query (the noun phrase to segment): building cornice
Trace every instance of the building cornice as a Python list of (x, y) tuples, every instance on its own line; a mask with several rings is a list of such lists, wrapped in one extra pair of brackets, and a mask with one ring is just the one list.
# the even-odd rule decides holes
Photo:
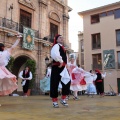
[(47, 2), (46, 2), (43, 0), (39, 0), (39, 4), (40, 3), (46, 6), (48, 5)]
[(65, 3), (59, 0), (52, 0), (63, 6), (64, 8), (65, 6), (68, 10), (68, 12), (72, 11), (72, 8), (64, 4)]
[(116, 2), (111, 4), (110, 4), (99, 7), (87, 10), (79, 12), (78, 13), (79, 15), (83, 15), (87, 13), (92, 12), (99, 10), (101, 10), (105, 8), (108, 8), (113, 6), (120, 5), (120, 2)]
[(24, 0), (19, 0), (18, 2), (23, 5), (33, 10), (35, 10), (35, 6), (34, 6), (33, 2), (31, 2), (29, 3)]

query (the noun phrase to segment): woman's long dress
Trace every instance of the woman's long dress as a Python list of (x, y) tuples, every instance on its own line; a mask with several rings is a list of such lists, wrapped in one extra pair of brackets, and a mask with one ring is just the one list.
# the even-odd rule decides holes
[(6, 95), (10, 94), (15, 90), (18, 88), (16, 77), (16, 76), (11, 73), (5, 66), (8, 64), (10, 57), (10, 52), (7, 50), (3, 50), (5, 51), (0, 51), (0, 95)]
[(45, 77), (41, 80), (40, 81), (40, 87), (41, 91), (45, 93), (45, 92), (49, 92), (50, 90), (50, 80), (51, 72), (51, 68), (48, 68), (47, 71), (47, 73)]

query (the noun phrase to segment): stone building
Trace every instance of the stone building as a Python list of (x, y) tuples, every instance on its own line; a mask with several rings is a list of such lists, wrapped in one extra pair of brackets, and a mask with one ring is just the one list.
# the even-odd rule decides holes
[(84, 39), (83, 32), (79, 31), (78, 34), (78, 62), (81, 66), (84, 70), (84, 41), (83, 37)]
[[(99, 69), (102, 71), (100, 72), (105, 72), (108, 74), (107, 75), (104, 80), (104, 88), (106, 92), (111, 90), (111, 86), (115, 92), (120, 93), (120, 24), (119, 26), (120, 20), (120, 2), (115, 2), (117, 3), (114, 3), (96, 8), (88, 10), (81, 12), (79, 12), (79, 15), (83, 17), (84, 32), (79, 34), (79, 40), (83, 41), (84, 45), (84, 52), (83, 50), (84, 58), (84, 69), (88, 71), (91, 69)], [(79, 47), (83, 46), (82, 45), (79, 41)], [(81, 54), (82, 53), (79, 49), (79, 53)]]
[[(45, 63), (45, 59), (46, 57), (50, 58), (50, 51), (54, 38), (55, 35), (59, 33), (63, 35), (65, 43), (64, 44), (67, 50), (68, 55), (71, 52), (70, 45), (68, 37), (68, 23), (69, 17), (68, 13), (72, 10), (68, 5), (67, 0), (2, 0), (0, 4), (0, 9), (1, 7), (0, 14), (0, 42), (4, 43), (6, 47), (10, 47), (15, 41), (16, 39), (14, 35), (18, 32), (22, 33), (23, 35), (23, 39), (19, 44), (14, 51), (12, 55), (15, 59), (13, 72), (17, 77), (20, 70), (23, 69), (25, 63), (27, 59), (31, 59), (36, 61), (37, 65), (36, 66), (36, 84), (35, 88), (39, 90), (39, 80), (42, 79), (45, 73), (46, 64)], [(30, 40), (31, 41), (32, 39), (32, 43), (33, 47), (29, 46), (28, 45), (26, 49), (26, 40)], [(18, 84), (19, 86), (18, 91), (22, 90), (21, 89), (20, 80), (18, 80)], [(27, 36), (29, 34), (32, 36)], [(25, 38), (30, 37), (30, 39)]]

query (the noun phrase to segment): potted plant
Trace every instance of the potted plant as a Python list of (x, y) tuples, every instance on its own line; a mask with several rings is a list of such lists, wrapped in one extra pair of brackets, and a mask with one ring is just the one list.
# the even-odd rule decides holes
[(6, 67), (11, 73), (12, 73), (14, 61), (14, 58), (11, 56), (9, 61)]
[(29, 89), (27, 95), (29, 96), (31, 94), (31, 90), (34, 86), (35, 78), (36, 64), (36, 62), (34, 60), (28, 59), (25, 64), (26, 67), (27, 65), (30, 69), (30, 72), (31, 70), (33, 77), (31, 81), (30, 79), (29, 85)]

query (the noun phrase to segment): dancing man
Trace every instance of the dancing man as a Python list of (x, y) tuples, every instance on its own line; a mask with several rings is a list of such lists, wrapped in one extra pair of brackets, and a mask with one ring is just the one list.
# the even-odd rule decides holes
[(100, 71), (100, 70), (97, 69), (95, 70), (97, 77), (95, 82), (97, 91), (100, 96), (100, 97), (104, 97), (104, 93), (103, 84), (103, 80), (106, 76), (106, 71), (103, 75)]
[(67, 77), (69, 75), (67, 70), (65, 66), (66, 66), (67, 62), (67, 59), (66, 52), (63, 46), (63, 39), (62, 35), (57, 35), (55, 38), (53, 46), (51, 50), (51, 56), (53, 60), (51, 75), (50, 88), (50, 97), (51, 97), (53, 102), (53, 106), (54, 108), (58, 108), (59, 107), (58, 102), (58, 86), (60, 81), (62, 85), (62, 94), (60, 102), (63, 106), (68, 106), (68, 105), (65, 99), (66, 99), (66, 95), (70, 94), (69, 93), (70, 87), (70, 80), (67, 82), (65, 82), (61, 81), (62, 76), (60, 75), (65, 69), (66, 71), (67, 76), (66, 74)]

